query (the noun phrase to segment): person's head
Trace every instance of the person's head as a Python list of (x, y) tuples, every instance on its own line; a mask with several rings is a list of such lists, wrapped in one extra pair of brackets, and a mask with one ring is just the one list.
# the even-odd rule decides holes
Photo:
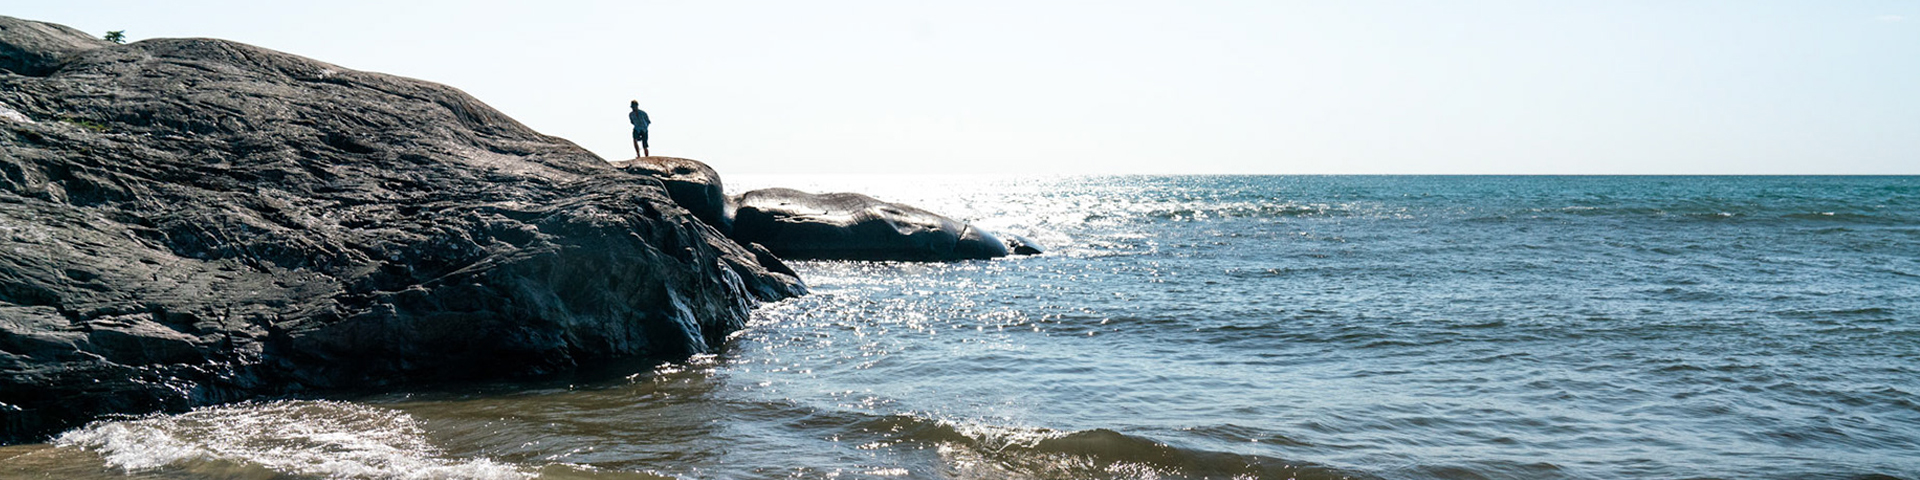
[(638, 110), (638, 106), (639, 104), (637, 100), (634, 100), (630, 102), (630, 108), (636, 110)]

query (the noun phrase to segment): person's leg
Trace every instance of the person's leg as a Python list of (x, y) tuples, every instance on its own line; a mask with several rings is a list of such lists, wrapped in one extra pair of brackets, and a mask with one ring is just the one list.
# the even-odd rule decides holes
[(639, 130), (637, 133), (639, 137), (640, 144), (642, 148), (643, 156), (650, 156), (650, 147), (648, 144), (648, 132), (645, 130)]
[(634, 130), (632, 135), (634, 143), (634, 147), (636, 152), (636, 156), (642, 156), (643, 151), (642, 148), (641, 143), (643, 139), (643, 133), (638, 130)]

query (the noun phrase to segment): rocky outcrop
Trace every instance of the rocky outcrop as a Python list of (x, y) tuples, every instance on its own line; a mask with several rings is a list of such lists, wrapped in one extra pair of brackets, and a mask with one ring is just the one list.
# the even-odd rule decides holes
[(750, 191), (736, 197), (732, 236), (734, 240), (762, 245), (780, 257), (800, 259), (822, 259), (944, 261), (1003, 257), (1017, 249), (1024, 254), (1039, 253), (1038, 248), (1021, 239), (1012, 246), (993, 234), (968, 224), (910, 206), (886, 202), (856, 193), (813, 194), (791, 189), (776, 188)]
[(891, 203), (854, 193), (811, 194), (789, 189), (755, 190), (736, 197), (726, 197), (720, 175), (705, 163), (691, 159), (668, 157), (644, 157), (614, 162), (616, 167), (656, 178), (665, 184), (673, 200), (719, 231), (756, 252), (762, 252), (763, 266), (774, 272), (792, 272), (778, 257), (841, 260), (944, 261), (991, 258), (1042, 253), (1038, 245), (1017, 235), (998, 236), (968, 224), (910, 206)]
[(27, 21), (6, 17), (0, 19), (0, 36), (6, 39), (0, 43), (0, 69), (22, 75), (45, 76), (58, 66), (66, 58), (78, 53), (112, 44), (66, 26), (41, 22)]
[(651, 156), (613, 162), (614, 166), (632, 172), (650, 176), (661, 181), (674, 201), (723, 234), (730, 234), (732, 229), (731, 211), (721, 178), (715, 170), (703, 162), (689, 159), (672, 157)]
[(800, 294), (802, 283), (755, 252), (721, 236), (669, 198), (667, 186), (649, 176), (626, 173), (565, 140), (541, 135), (455, 89), (432, 83), (350, 69), (238, 43), (208, 39), (157, 39), (116, 46), (57, 25), (0, 17), (0, 206), (0, 443), (30, 440), (103, 414), (171, 410), (256, 396), (434, 380), (540, 374), (619, 356), (675, 357), (708, 350), (742, 325), (753, 303)]

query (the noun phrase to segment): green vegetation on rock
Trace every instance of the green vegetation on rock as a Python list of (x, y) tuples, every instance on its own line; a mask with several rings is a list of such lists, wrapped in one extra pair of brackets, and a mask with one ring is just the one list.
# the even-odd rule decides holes
[(88, 129), (97, 132), (106, 132), (109, 128), (104, 124), (90, 120), (73, 118), (61, 118), (62, 122)]

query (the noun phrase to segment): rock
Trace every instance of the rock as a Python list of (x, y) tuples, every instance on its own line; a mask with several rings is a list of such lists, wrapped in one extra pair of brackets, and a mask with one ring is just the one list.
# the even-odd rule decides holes
[[(717, 171), (701, 161), (683, 158), (651, 156), (612, 162), (615, 167), (631, 172), (649, 176), (664, 183), (673, 201), (722, 234), (730, 234), (732, 230), (733, 208), (730, 198), (725, 195), (723, 182)], [(749, 242), (742, 243), (761, 266), (771, 272), (797, 277), (796, 273), (779, 258), (763, 246)]]
[[(884, 202), (862, 195), (847, 193), (816, 195), (785, 189), (760, 190), (738, 197), (727, 197), (719, 173), (703, 162), (684, 158), (651, 156), (613, 162), (615, 167), (655, 178), (665, 184), (672, 200), (718, 231), (749, 247), (764, 268), (776, 273), (794, 274), (777, 256), (813, 259), (940, 261), (1040, 254), (1042, 250), (1031, 240), (1011, 235), (998, 237), (970, 225), (909, 206)], [(751, 223), (743, 232), (735, 232), (736, 217), (742, 207), (735, 204), (750, 198), (755, 204), (745, 207)], [(816, 213), (831, 210), (841, 213)]]
[(653, 177), (664, 183), (671, 198), (678, 204), (723, 234), (731, 233), (732, 219), (723, 184), (718, 173), (705, 163), (690, 159), (671, 157), (651, 156), (613, 162), (614, 166), (633, 172)]
[(748, 242), (745, 245), (749, 251), (755, 254), (755, 258), (759, 261), (762, 267), (771, 272), (786, 274), (797, 278), (798, 274), (787, 265), (777, 256), (760, 244)]
[(780, 257), (803, 259), (942, 261), (1003, 257), (1009, 254), (1008, 246), (992, 234), (968, 224), (913, 207), (881, 201), (865, 195), (850, 193), (811, 194), (792, 189), (774, 188), (747, 192), (735, 198), (733, 238), (737, 241), (761, 244)]
[(1008, 249), (1013, 255), (1036, 255), (1044, 253), (1043, 248), (1037, 243), (1031, 240), (1021, 236), (1004, 233), (998, 234)]
[(0, 36), (7, 40), (0, 43), (0, 68), (19, 75), (44, 76), (56, 68), (63, 59), (84, 51), (114, 44), (66, 26), (0, 16)]
[(674, 202), (662, 181), (620, 170), (568, 141), (539, 134), (453, 87), (351, 69), (243, 44), (211, 39), (153, 39), (125, 45), (106, 44), (66, 27), (0, 16), (0, 113), (0, 164), (0, 443), (35, 440), (103, 414), (169, 411), (253, 397), (442, 380), (536, 375), (619, 357), (672, 358), (710, 350), (743, 325), (753, 304), (804, 293), (804, 286), (782, 264), (725, 238)]

